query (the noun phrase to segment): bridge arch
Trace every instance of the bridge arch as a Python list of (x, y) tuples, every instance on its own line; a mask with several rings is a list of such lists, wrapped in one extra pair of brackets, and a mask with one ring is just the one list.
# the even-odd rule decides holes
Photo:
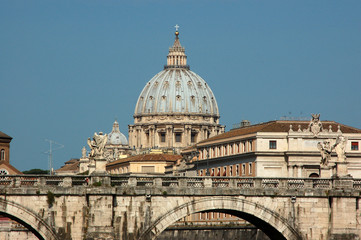
[(176, 207), (154, 221), (149, 228), (144, 231), (140, 238), (145, 240), (154, 239), (158, 236), (168, 227), (180, 219), (188, 215), (199, 212), (214, 211), (228, 213), (237, 216), (246, 220), (265, 232), (272, 239), (297, 240), (301, 240), (303, 239), (297, 230), (290, 225), (289, 221), (276, 212), (257, 203), (235, 197), (229, 197), (222, 196), (218, 197), (210, 197), (202, 198), (185, 203)]
[(14, 202), (3, 199), (0, 199), (0, 213), (23, 224), (25, 226), (32, 232), (41, 240), (59, 240), (53, 228), (48, 224), (39, 216), (30, 210), (21, 205)]

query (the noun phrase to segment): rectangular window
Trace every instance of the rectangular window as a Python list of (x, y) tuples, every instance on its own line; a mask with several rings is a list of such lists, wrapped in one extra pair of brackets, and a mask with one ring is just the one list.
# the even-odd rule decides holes
[(237, 163), (236, 168), (236, 176), (239, 176), (239, 165)]
[(253, 151), (253, 141), (251, 141), (253, 140), (249, 141), (249, 151)]
[(252, 163), (249, 163), (249, 174), (252, 174)]
[(359, 150), (359, 142), (351, 142), (351, 150)]
[(274, 140), (270, 140), (269, 143), (269, 149), (277, 149), (277, 142)]
[(181, 142), (181, 133), (176, 133), (175, 136), (175, 141), (177, 142)]
[(232, 176), (233, 176), (233, 166), (230, 166), (229, 169), (229, 175)]
[(246, 173), (246, 165), (244, 164), (242, 164), (242, 175), (245, 175)]
[(166, 134), (164, 133), (160, 133), (161, 142), (165, 142), (166, 140)]

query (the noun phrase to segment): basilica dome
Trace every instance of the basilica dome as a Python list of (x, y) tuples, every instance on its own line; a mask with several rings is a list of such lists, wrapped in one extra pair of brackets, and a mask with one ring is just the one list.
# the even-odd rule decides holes
[(205, 139), (219, 134), (224, 132), (224, 126), (219, 124), (219, 112), (215, 96), (206, 82), (198, 75), (191, 71), (187, 63), (187, 58), (184, 47), (180, 45), (178, 27), (176, 24), (175, 40), (173, 46), (169, 48), (169, 52), (167, 58), (167, 63), (162, 71), (155, 75), (151, 80), (147, 82), (139, 97), (135, 107), (134, 118), (134, 124), (129, 125), (129, 143), (130, 147), (140, 153), (153, 148), (164, 151), (172, 151), (178, 153), (183, 149)]
[(169, 53), (167, 59), (167, 65), (165, 65), (164, 70), (155, 75), (145, 86), (138, 99), (135, 109), (135, 117), (141, 115), (147, 115), (175, 113), (193, 113), (203, 115), (219, 116), (218, 106), (214, 95), (207, 83), (198, 75), (190, 70), (186, 62), (187, 58), (184, 50), (179, 41), (179, 34), (177, 30), (174, 45), (169, 49)]

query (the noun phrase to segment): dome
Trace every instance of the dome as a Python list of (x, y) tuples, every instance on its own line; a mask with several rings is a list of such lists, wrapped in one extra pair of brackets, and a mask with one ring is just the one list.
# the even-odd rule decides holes
[(184, 49), (180, 44), (178, 36), (179, 32), (175, 32), (176, 38), (173, 46), (169, 49), (169, 53), (167, 57), (167, 65), (165, 65), (164, 70), (155, 75), (145, 86), (138, 99), (135, 109), (135, 116), (151, 114), (185, 113), (195, 113), (203, 115), (219, 116), (218, 106), (214, 95), (207, 83), (198, 75), (190, 70), (187, 64), (187, 57)]
[(169, 68), (160, 72), (149, 81), (139, 96), (135, 111), (135, 115), (142, 114), (176, 113), (195, 113), (215, 115), (219, 115), (217, 103), (213, 93), (206, 82), (197, 74), (185, 68)]
[(115, 121), (113, 125), (113, 129), (112, 129), (111, 133), (108, 134), (108, 139), (107, 144), (114, 145), (128, 145), (128, 143), (127, 139), (124, 134), (121, 133), (119, 129), (119, 125), (117, 121)]

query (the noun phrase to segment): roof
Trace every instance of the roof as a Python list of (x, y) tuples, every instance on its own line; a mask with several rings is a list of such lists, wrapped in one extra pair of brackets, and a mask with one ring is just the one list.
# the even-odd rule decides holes
[(174, 162), (183, 157), (181, 155), (165, 154), (143, 154), (141, 155), (137, 155), (126, 158), (120, 159), (118, 160), (107, 164), (107, 167), (116, 165), (121, 163), (130, 162), (135, 162), (154, 161), (159, 161)]
[[(58, 173), (61, 172), (75, 172), (79, 171), (79, 166), (80, 162), (79, 159), (72, 159), (68, 161), (67, 160), (66, 164), (59, 169), (58, 169), (54, 171)], [(77, 161), (74, 161), (75, 160)]]
[(8, 171), (10, 175), (16, 174), (16, 175), (20, 174), (24, 174), (18, 170), (9, 163), (7, 161), (3, 160), (1, 160), (0, 163), (0, 168), (4, 168)]
[[(248, 126), (230, 130), (230, 131), (224, 133), (199, 142), (197, 145), (209, 142), (216, 140), (220, 140), (250, 134), (254, 134), (258, 132), (289, 132), (290, 129), (290, 125), (292, 125), (292, 130), (296, 132), (300, 126), (302, 130), (308, 128), (310, 121), (287, 121), (281, 120), (283, 121), (272, 121)], [(342, 133), (361, 133), (361, 129), (359, 129), (338, 123), (334, 121), (321, 121), (322, 125), (324, 129), (329, 129), (330, 125), (333, 132), (337, 132), (339, 126)]]
[(8, 135), (0, 131), (0, 138), (12, 139), (13, 138)]

